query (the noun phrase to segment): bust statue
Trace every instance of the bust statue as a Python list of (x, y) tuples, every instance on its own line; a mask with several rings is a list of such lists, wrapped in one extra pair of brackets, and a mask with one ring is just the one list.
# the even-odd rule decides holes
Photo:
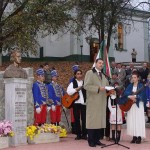
[(21, 53), (18, 47), (15, 47), (11, 53), (10, 57), (10, 61), (14, 63), (10, 65), (6, 68), (6, 69), (4, 73), (4, 76), (2, 77), (7, 78), (22, 78), (27, 79), (27, 74), (25, 70), (20, 67), (21, 59)]

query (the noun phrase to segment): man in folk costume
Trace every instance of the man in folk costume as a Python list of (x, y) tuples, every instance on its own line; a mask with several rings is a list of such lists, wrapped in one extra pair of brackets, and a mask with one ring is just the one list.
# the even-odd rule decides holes
[[(72, 67), (73, 73), (78, 70), (79, 70), (79, 65), (75, 64), (77, 65), (73, 65)], [(70, 84), (74, 79), (74, 77), (72, 77), (69, 81)]]
[[(86, 98), (86, 92), (84, 88), (83, 88), (82, 71), (80, 70), (76, 70), (74, 73), (74, 79), (69, 85), (67, 89), (67, 93), (70, 95), (72, 95), (78, 92), (79, 96), (79, 98), (74, 102), (73, 107), (73, 113), (75, 120), (75, 125), (77, 137), (74, 139), (77, 140), (83, 139), (87, 140), (87, 136), (86, 123), (86, 104), (85, 106)], [(81, 126), (80, 124), (80, 118), (81, 120), (82, 124)], [(82, 129), (81, 128), (82, 125)]]
[[(74, 107), (70, 108), (71, 121), (72, 133), (72, 134), (76, 134), (75, 120), (73, 113), (73, 108)], [(73, 73), (78, 70), (79, 70), (79, 66), (80, 65), (76, 64), (72, 66)], [(72, 77), (69, 82), (69, 83), (73, 82), (74, 78), (75, 77)]]
[(49, 99), (51, 99), (53, 101), (52, 108), (50, 111), (50, 117), (51, 123), (56, 125), (59, 126), (59, 122), (61, 121), (61, 107), (62, 107), (61, 103), (61, 99), (64, 94), (65, 94), (64, 90), (61, 85), (60, 85), (57, 83), (58, 77), (57, 71), (56, 70), (52, 70), (54, 71), (51, 71), (51, 75), (52, 81), (48, 86), (48, 91)]
[(44, 75), (44, 70), (42, 69), (38, 69), (36, 72), (37, 77), (37, 81), (35, 81), (33, 85), (32, 90), (34, 101), (34, 124), (36, 125), (40, 125), (46, 123), (46, 119), (47, 111), (51, 110), (50, 109), (50, 105), (47, 105), (46, 103), (48, 99), (48, 92), (47, 87), (43, 82), (45, 78)]
[(96, 147), (96, 145), (100, 145), (101, 146), (106, 145), (99, 141), (100, 139), (100, 129), (102, 128), (106, 128), (106, 104), (107, 100), (105, 86), (109, 85), (108, 81), (105, 76), (105, 75), (102, 74), (101, 71), (103, 67), (103, 60), (99, 58), (100, 59), (97, 59), (95, 63), (95, 67), (91, 70), (90, 70), (86, 73), (84, 83), (84, 87), (87, 92), (86, 109), (86, 125), (88, 136), (88, 142), (90, 147)]

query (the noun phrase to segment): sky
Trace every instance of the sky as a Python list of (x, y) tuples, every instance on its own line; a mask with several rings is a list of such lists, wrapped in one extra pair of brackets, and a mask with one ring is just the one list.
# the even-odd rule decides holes
[[(150, 3), (150, 0), (132, 0), (133, 7), (134, 6), (138, 5), (139, 2), (146, 2), (144, 1), (148, 2), (149, 1)], [(143, 10), (150, 10), (150, 6), (146, 4), (143, 4), (139, 6), (137, 7)]]

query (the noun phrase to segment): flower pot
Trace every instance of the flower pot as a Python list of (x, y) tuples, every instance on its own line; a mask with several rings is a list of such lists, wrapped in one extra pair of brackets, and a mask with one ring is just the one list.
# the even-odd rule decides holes
[(37, 135), (36, 135), (32, 141), (28, 136), (28, 143), (31, 144), (39, 144), (44, 143), (59, 142), (60, 141), (59, 134), (49, 133), (41, 133)]
[(0, 149), (6, 148), (9, 147), (9, 137), (0, 137)]

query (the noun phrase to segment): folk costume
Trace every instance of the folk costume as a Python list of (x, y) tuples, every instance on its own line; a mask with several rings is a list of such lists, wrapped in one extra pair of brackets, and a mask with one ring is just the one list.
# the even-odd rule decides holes
[[(71, 120), (72, 134), (76, 134), (75, 120), (73, 113), (73, 108), (74, 107), (70, 108), (70, 114)], [(79, 69), (79, 65), (73, 65), (72, 68), (73, 73), (74, 72)], [(73, 82), (74, 78), (73, 76), (69, 81), (69, 83)]]
[[(145, 130), (145, 123), (144, 108), (146, 105), (146, 91), (144, 88), (144, 90), (140, 92), (140, 93), (136, 95), (136, 104), (135, 102), (127, 113), (127, 134), (131, 136), (133, 136), (133, 141), (132, 139), (131, 143), (135, 143), (135, 142), (139, 144), (140, 142), (141, 144), (141, 137), (145, 138), (146, 137)], [(130, 94), (131, 96), (133, 92), (135, 92), (142, 87), (143, 87), (143, 85), (142, 83), (138, 83), (137, 87), (133, 86), (133, 84), (129, 84), (129, 85), (126, 89), (124, 93), (124, 95), (128, 97)]]
[[(52, 81), (48, 86), (48, 91), (49, 99), (51, 99), (53, 101), (52, 108), (50, 111), (50, 117), (51, 123), (57, 125), (58, 127), (60, 120), (61, 122), (61, 99), (64, 94), (65, 94), (64, 90), (61, 85), (60, 85), (56, 82), (53, 81), (53, 78)], [(52, 79), (55, 75), (57, 77), (58, 75), (56, 70), (53, 70), (51, 73), (51, 74)]]
[(87, 93), (86, 108), (86, 126), (88, 134), (88, 140), (89, 146), (94, 147), (99, 144), (100, 136), (100, 129), (102, 128), (106, 128), (106, 105), (107, 101), (106, 96), (106, 91), (99, 91), (99, 88), (102, 87), (109, 85), (108, 81), (104, 75), (95, 68), (93, 68), (93, 69), (86, 72), (84, 83), (84, 87)]
[(147, 102), (146, 107), (147, 105), (146, 110), (146, 111), (148, 118), (147, 124), (148, 123), (150, 123), (150, 72), (147, 79), (147, 83), (146, 86), (147, 84), (146, 88), (146, 92)]
[[(111, 94), (108, 99), (108, 107), (110, 111), (110, 117), (109, 121), (110, 119), (110, 124), (113, 125), (117, 125), (115, 124), (120, 125), (124, 122), (123, 121), (122, 113), (121, 109), (120, 109), (118, 104), (116, 104), (117, 99), (115, 98), (117, 98), (116, 94)], [(116, 131), (117, 133), (117, 137), (116, 137), (118, 142), (120, 141), (121, 131), (122, 130), (118, 130)], [(116, 136), (115, 131), (115, 130), (112, 129), (112, 140), (116, 141), (115, 140), (115, 134)], [(117, 107), (117, 121), (116, 118), (116, 105)]]
[[(75, 138), (76, 140), (83, 139), (87, 139), (86, 123), (86, 104), (85, 106), (86, 98), (86, 92), (84, 88), (82, 88), (79, 92), (78, 90), (79, 95), (79, 99), (75, 101), (75, 103), (73, 105), (73, 113), (75, 120), (75, 126), (77, 137)], [(83, 82), (82, 80), (80, 81), (74, 78), (74, 79), (69, 85), (67, 89), (67, 91), (68, 95), (72, 95), (76, 93), (77, 92), (76, 89), (77, 88), (81, 86), (83, 86)], [(80, 118), (81, 116), (82, 126), (82, 130), (81, 127), (80, 122)]]
[[(116, 124), (116, 95), (110, 95), (108, 101), (108, 107), (110, 111), (110, 124)], [(122, 118), (122, 114), (121, 110), (117, 104), (117, 124), (122, 124), (123, 123)]]
[[(34, 102), (34, 124), (36, 125), (40, 125), (46, 123), (47, 108), (50, 108), (50, 106), (46, 104), (48, 97), (48, 92), (47, 87), (44, 83), (39, 81), (35, 81), (33, 84), (32, 90)], [(38, 69), (36, 72), (37, 75), (44, 75), (44, 73), (43, 69)]]
[(147, 79), (147, 81), (146, 92), (147, 102), (150, 102), (150, 73)]

